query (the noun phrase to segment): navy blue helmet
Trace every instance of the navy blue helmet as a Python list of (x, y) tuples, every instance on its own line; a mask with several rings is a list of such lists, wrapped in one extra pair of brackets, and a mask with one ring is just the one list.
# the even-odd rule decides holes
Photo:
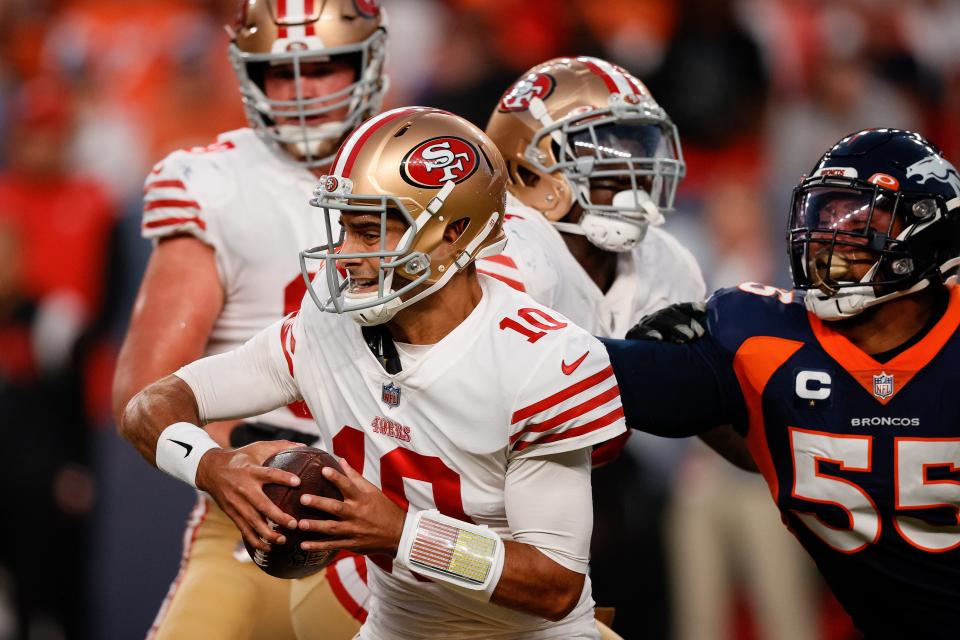
[[(793, 191), (788, 237), (790, 263), (795, 287), (807, 291), (807, 307), (823, 319), (833, 320), (853, 316), (868, 307), (913, 292), (942, 279), (960, 260), (960, 175), (938, 148), (917, 133), (895, 129), (866, 129), (843, 138), (826, 153)], [(854, 276), (853, 264), (871, 265), (864, 276)]]

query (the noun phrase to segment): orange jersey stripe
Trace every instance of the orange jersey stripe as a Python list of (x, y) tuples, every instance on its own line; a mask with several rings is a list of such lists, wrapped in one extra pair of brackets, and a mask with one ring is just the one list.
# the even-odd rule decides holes
[[(918, 342), (886, 363), (878, 362), (813, 314), (808, 314), (811, 328), (822, 348), (869, 393), (881, 404), (886, 405), (922, 369), (935, 357), (960, 326), (960, 286), (950, 286), (948, 306), (943, 316), (931, 330)], [(882, 372), (893, 375), (896, 383), (892, 393), (883, 399), (874, 395), (873, 376)]]
[(747, 446), (766, 481), (776, 503), (779, 489), (777, 476), (767, 442), (762, 407), (762, 394), (771, 377), (787, 360), (803, 346), (802, 342), (766, 336), (758, 336), (747, 339), (735, 353), (733, 365), (748, 412), (748, 421)]

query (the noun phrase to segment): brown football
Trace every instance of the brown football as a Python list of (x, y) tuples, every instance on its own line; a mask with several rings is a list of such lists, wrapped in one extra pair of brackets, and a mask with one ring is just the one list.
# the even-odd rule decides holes
[[(264, 492), (282, 511), (296, 519), (335, 519), (324, 512), (301, 505), (300, 497), (305, 494), (315, 495), (342, 500), (342, 493), (322, 475), (323, 468), (328, 466), (343, 472), (336, 459), (325, 451), (310, 447), (300, 447), (283, 451), (272, 456), (264, 462), (264, 466), (278, 468), (295, 474), (300, 477), (301, 483), (298, 487), (270, 484), (264, 486)], [(326, 538), (323, 534), (280, 528), (287, 541), (282, 545), (272, 545), (269, 551), (258, 550), (245, 542), (246, 550), (257, 565), (271, 576), (288, 579), (301, 578), (314, 574), (329, 564), (337, 553), (336, 551), (320, 552), (307, 552), (300, 548), (301, 542), (322, 540)]]

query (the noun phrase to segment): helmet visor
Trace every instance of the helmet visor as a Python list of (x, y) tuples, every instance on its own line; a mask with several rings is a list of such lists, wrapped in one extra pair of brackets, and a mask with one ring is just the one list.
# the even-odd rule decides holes
[(877, 285), (886, 278), (877, 278), (879, 270), (887, 275), (882, 266), (900, 257), (901, 242), (897, 237), (905, 225), (894, 215), (898, 202), (898, 195), (875, 188), (852, 186), (831, 186), (800, 187), (795, 191), (791, 213), (790, 248), (791, 262), (795, 283), (799, 288), (817, 288), (829, 295), (835, 294), (839, 288), (862, 285), (865, 278)]

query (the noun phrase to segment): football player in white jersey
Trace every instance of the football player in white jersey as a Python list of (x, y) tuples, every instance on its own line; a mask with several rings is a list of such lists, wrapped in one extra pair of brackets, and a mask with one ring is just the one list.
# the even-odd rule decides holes
[[(314, 258), (323, 263), (299, 312), (267, 328), (237, 350), (204, 358), (153, 384), (131, 400), (124, 413), (123, 428), (147, 461), (211, 494), (235, 518), (249, 543), (267, 551), (292, 526), (331, 535), (332, 541), (303, 543), (306, 550), (348, 549), (377, 558), (368, 564), (373, 607), (358, 637), (367, 640), (418, 638), (597, 638), (587, 566), (591, 531), (590, 447), (624, 433), (618, 389), (603, 347), (591, 334), (526, 295), (476, 271), (474, 260), (501, 250), (506, 177), (502, 156), (483, 132), (455, 115), (431, 109), (406, 107), (372, 118), (347, 139), (315, 194), (332, 238), (329, 245), (302, 253), (305, 273)], [(346, 473), (324, 472), (343, 492), (343, 502), (308, 495), (302, 503), (338, 516), (339, 520), (294, 520), (245, 489), (267, 481), (296, 486), (295, 475), (259, 466), (254, 446), (224, 451), (197, 425), (235, 415), (255, 414), (304, 399)], [(344, 234), (334, 241), (338, 213)]]
[[(673, 303), (705, 299), (706, 287), (696, 259), (675, 237), (658, 227), (673, 208), (677, 185), (686, 173), (677, 128), (643, 83), (621, 67), (594, 57), (558, 58), (533, 67), (505, 92), (490, 118), (486, 131), (504, 156), (508, 169), (508, 202), (504, 229), (509, 241), (503, 254), (482, 260), (478, 269), (554, 308), (599, 337), (621, 337), (643, 317)], [(701, 435), (702, 439), (738, 467), (755, 470), (740, 437), (726, 426)], [(616, 456), (615, 442), (597, 452), (596, 463)]]
[[(594, 57), (558, 58), (533, 67), (506, 91), (490, 116), (486, 131), (504, 155), (509, 175), (505, 232), (509, 241), (503, 254), (481, 261), (477, 269), (533, 296), (600, 337), (621, 337), (643, 317), (673, 303), (705, 299), (706, 287), (696, 259), (679, 241), (659, 226), (673, 209), (677, 186), (686, 173), (677, 128), (643, 83), (621, 67)], [(753, 468), (741, 439), (727, 426), (703, 435), (705, 441), (738, 467)], [(594, 453), (594, 463), (600, 465), (616, 458), (625, 442), (626, 438), (599, 446)], [(649, 456), (658, 454), (656, 439), (648, 436), (646, 443), (636, 443)]]
[(596, 57), (557, 58), (533, 67), (503, 94), (485, 130), (501, 151), (508, 166), (510, 201), (505, 229), (509, 240), (505, 254), (484, 262), (480, 268), (531, 293), (539, 301), (558, 310), (591, 332), (606, 337), (622, 337), (642, 316), (675, 302), (703, 299), (707, 291), (695, 257), (672, 236), (658, 227), (673, 206), (677, 185), (686, 172), (676, 128), (641, 81), (619, 67)]
[[(118, 363), (114, 384), (114, 403), (118, 418), (127, 401), (143, 387), (203, 355), (231, 350), (297, 307), (306, 289), (295, 253), (324, 239), (322, 220), (305, 200), (319, 174), (325, 172), (342, 140), (365, 119), (378, 112), (386, 81), (383, 72), (386, 32), (380, 10), (374, 0), (244, 0), (228, 51), (238, 78), (250, 128), (223, 133), (211, 146), (174, 152), (156, 165), (146, 180), (142, 233), (155, 243)], [(149, 634), (154, 638), (291, 639), (301, 617), (315, 613), (327, 619), (325, 638), (351, 638), (362, 621), (365, 565), (352, 557), (307, 581), (284, 581), (266, 575), (249, 560), (236, 527), (208, 496), (200, 495), (185, 536), (182, 566)], [(313, 443), (318, 432), (304, 404), (294, 403), (241, 423), (232, 420), (206, 427), (222, 446), (281, 440), (260, 446), (262, 456), (290, 446), (287, 440)]]

